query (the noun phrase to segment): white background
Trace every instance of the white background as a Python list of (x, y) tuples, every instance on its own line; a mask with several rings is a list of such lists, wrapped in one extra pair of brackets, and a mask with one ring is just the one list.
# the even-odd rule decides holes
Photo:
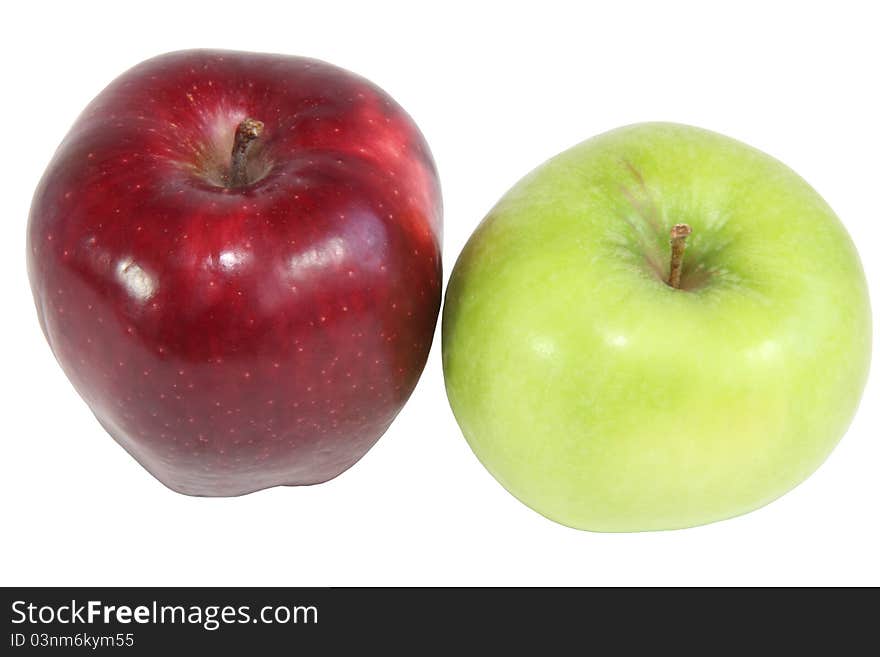
[(592, 135), (631, 122), (666, 119), (703, 126), (739, 138), (783, 160), (813, 184), (838, 212), (860, 250), (878, 308), (880, 304), (880, 51), (873, 3), (669, 2), (476, 3), (358, 2), (151, 2), (147, 3), (13, 2), (4, 7), (2, 51), (2, 191), (4, 242), (2, 253), (2, 450), (0, 454), (0, 584), (184, 585), (650, 584), (880, 584), (880, 383), (875, 371), (850, 432), (822, 468), (795, 491), (760, 511), (715, 525), (675, 532), (611, 535), (580, 532), (554, 524), (528, 509), (504, 491), (478, 463), (457, 428), (444, 395), (438, 339), (416, 393), (383, 439), (357, 466), (329, 484), (302, 488), (278, 488), (235, 499), (198, 499), (174, 494), (153, 479), (104, 433), (57, 366), (38, 327), (25, 271), (25, 226), (32, 191), (57, 145), (81, 109), (114, 77), (145, 58), (177, 48), (216, 47), (307, 55), (333, 62), (366, 76), (390, 92), (415, 118), (433, 149), (444, 187), (446, 275), (474, 226), (508, 187), (544, 159)]

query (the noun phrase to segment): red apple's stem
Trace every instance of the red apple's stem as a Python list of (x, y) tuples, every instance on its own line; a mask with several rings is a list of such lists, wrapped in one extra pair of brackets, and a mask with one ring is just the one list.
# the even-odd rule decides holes
[(670, 241), (671, 249), (671, 260), (668, 284), (672, 287), (678, 289), (680, 288), (681, 277), (683, 258), (686, 246), (686, 240), (692, 231), (691, 227), (687, 224), (675, 224), (671, 230), (671, 237)]
[(228, 181), (229, 187), (240, 187), (248, 184), (247, 165), (247, 154), (250, 144), (260, 136), (264, 127), (263, 122), (250, 118), (245, 118), (237, 126), (234, 138)]

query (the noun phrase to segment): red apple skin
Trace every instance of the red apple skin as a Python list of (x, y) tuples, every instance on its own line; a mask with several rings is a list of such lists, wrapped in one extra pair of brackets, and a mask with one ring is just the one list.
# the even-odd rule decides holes
[[(142, 63), (118, 78), (86, 108), (58, 149), (36, 191), (28, 227), (28, 270), (40, 323), (57, 360), (104, 427), (145, 468), (174, 491), (195, 495), (239, 495), (272, 486), (315, 484), (333, 478), (355, 463), (384, 433), (415, 387), (429, 352), (441, 299), (441, 203), (437, 174), (428, 147), (413, 121), (389, 96), (368, 81), (326, 63), (297, 57), (200, 50), (171, 53)], [(265, 122), (264, 133), (249, 152), (250, 184), (230, 189), (223, 186), (236, 125), (247, 116)]]

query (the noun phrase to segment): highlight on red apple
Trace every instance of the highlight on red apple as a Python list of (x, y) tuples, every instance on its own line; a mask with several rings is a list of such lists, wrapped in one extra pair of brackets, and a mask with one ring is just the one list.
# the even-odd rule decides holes
[(171, 53), (143, 62), (116, 79), (85, 109), (59, 147), (35, 193), (28, 226), (28, 270), (40, 323), (59, 364), (110, 435), (159, 480), (180, 493), (215, 496), (238, 495), (277, 485), (300, 485), (324, 482), (352, 466), (386, 430), (416, 385), (429, 351), (441, 299), (441, 202), (437, 174), (429, 149), (413, 121), (393, 99), (367, 80), (324, 62), (299, 57), (223, 51), (197, 50)]
[(818, 193), (788, 167), (756, 149), (713, 132), (680, 125), (656, 123), (629, 126), (595, 137), (549, 160), (518, 183), (497, 204), (470, 239), (453, 270), (443, 312), (443, 363), (449, 402), (474, 453), (503, 486), (527, 505), (561, 524), (595, 531), (636, 531), (681, 528), (724, 519), (761, 507), (802, 482), (822, 463), (844, 433), (856, 409), (867, 378), (871, 346), (870, 307), (860, 259), (843, 225)]

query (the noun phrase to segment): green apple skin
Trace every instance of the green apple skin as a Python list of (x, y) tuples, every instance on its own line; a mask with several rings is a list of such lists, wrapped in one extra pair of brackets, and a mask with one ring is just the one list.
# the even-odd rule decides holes
[[(871, 345), (870, 309), (865, 278), (855, 247), (834, 212), (806, 182), (779, 161), (740, 142), (706, 130), (676, 124), (648, 123), (620, 128), (577, 145), (531, 172), (505, 195), (472, 236), (452, 272), (443, 315), (443, 364), (448, 396), (457, 421), (477, 457), (506, 489), (530, 507), (559, 523), (586, 530), (623, 532), (684, 528), (736, 516), (767, 504), (807, 478), (829, 455), (853, 417), (867, 377)], [(681, 290), (667, 285), (670, 228), (681, 221), (693, 227), (684, 258)]]

